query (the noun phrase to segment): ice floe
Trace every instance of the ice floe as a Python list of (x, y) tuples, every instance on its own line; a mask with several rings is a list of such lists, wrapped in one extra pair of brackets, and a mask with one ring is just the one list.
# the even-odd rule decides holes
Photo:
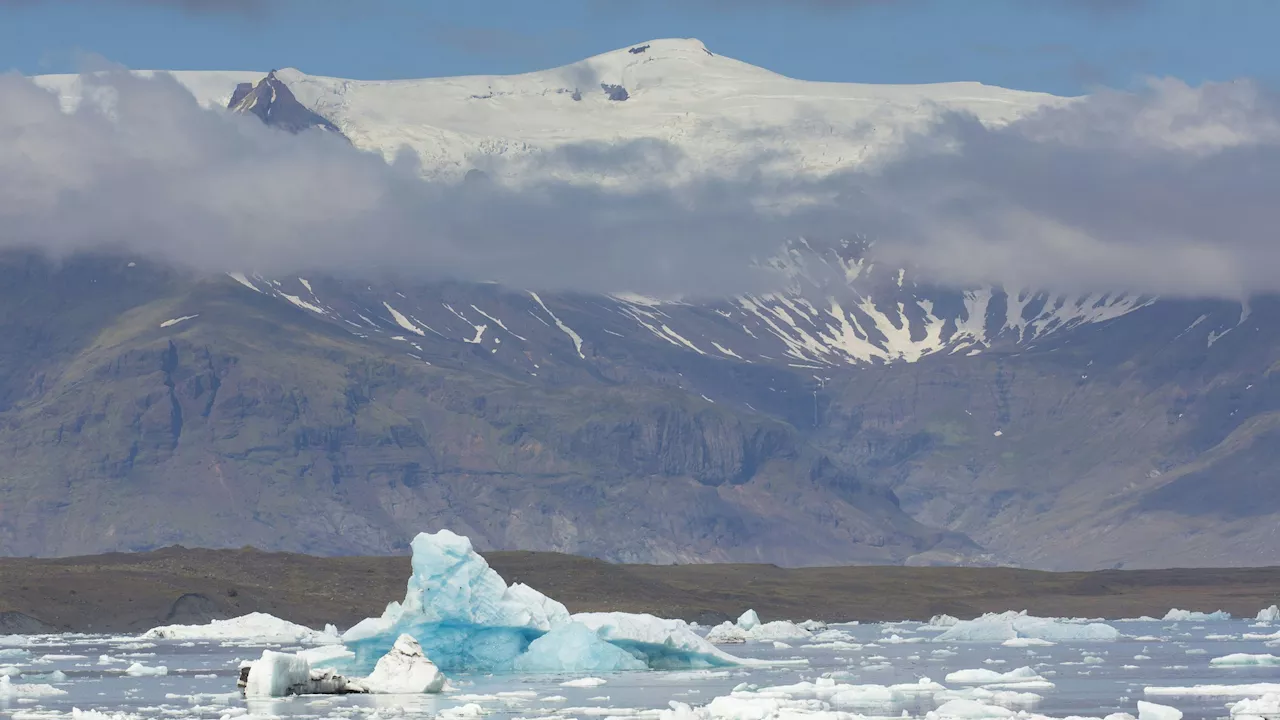
[(1162, 619), (1163, 621), (1182, 622), (1186, 622), (1190, 621), (1194, 622), (1230, 620), (1232, 615), (1221, 610), (1209, 613), (1196, 611), (1191, 611), (1174, 608), (1169, 610)]
[(338, 641), (337, 633), (332, 627), (319, 631), (275, 617), (265, 613), (256, 612), (226, 620), (215, 620), (203, 625), (173, 625), (156, 627), (143, 634), (142, 638), (174, 640), (250, 641), (257, 642), (309, 644), (332, 644)]
[(1113, 641), (1119, 638), (1120, 634), (1115, 628), (1103, 623), (1079, 622), (1057, 618), (1042, 618), (1028, 615), (1025, 611), (1019, 612), (1010, 611), (1002, 613), (989, 613), (973, 620), (957, 622), (934, 638), (934, 642), (986, 642), (999, 643), (1018, 638), (1028, 638), (1056, 642), (1080, 642)]
[(1230, 707), (1231, 717), (1240, 720), (1261, 720), (1265, 719), (1272, 720), (1280, 716), (1280, 694), (1269, 693), (1256, 698), (1247, 698), (1233, 703)]
[(1280, 657), (1269, 654), (1235, 653), (1211, 659), (1209, 665), (1215, 667), (1280, 666)]

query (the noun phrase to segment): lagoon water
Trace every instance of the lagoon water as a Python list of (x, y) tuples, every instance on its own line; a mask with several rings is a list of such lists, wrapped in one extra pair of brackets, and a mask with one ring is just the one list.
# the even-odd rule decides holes
[[(235, 688), (240, 660), (257, 658), (263, 649), (289, 648), (243, 642), (145, 640), (137, 637), (70, 635), (0, 637), (0, 673), (10, 677), (0, 688), (0, 716), (16, 720), (184, 718), (216, 719), (242, 717), (317, 718), (407, 717), (412, 718), (605, 718), (709, 717), (760, 720), (776, 717), (827, 717), (819, 711), (834, 710), (869, 717), (1010, 717), (1019, 712), (1058, 718), (1073, 716), (1102, 717), (1116, 712), (1139, 716), (1139, 700), (1175, 707), (1189, 719), (1230, 717), (1229, 705), (1242, 698), (1259, 696), (1266, 688), (1167, 695), (1147, 688), (1280, 683), (1280, 666), (1219, 667), (1209, 660), (1234, 653), (1271, 654), (1275, 640), (1243, 638), (1279, 630), (1250, 621), (1114, 622), (1122, 637), (1113, 642), (1062, 642), (1053, 645), (1020, 647), (991, 642), (937, 642), (941, 630), (918, 622), (831, 626), (847, 635), (834, 643), (796, 642), (789, 648), (756, 641), (725, 648), (740, 656), (793, 662), (766, 668), (734, 668), (672, 672), (646, 671), (601, 675), (589, 681), (575, 675), (454, 674), (451, 691), (435, 696), (311, 696), (249, 701)], [(1004, 674), (1027, 666), (1039, 680), (1019, 676), (964, 682), (947, 680), (948, 674), (977, 668)], [(947, 688), (919, 692), (889, 687), (920, 682), (924, 677)], [(831, 685), (856, 687), (830, 702)], [(794, 685), (803, 682), (824, 683), (823, 688)], [(955, 698), (969, 701), (942, 705)]]

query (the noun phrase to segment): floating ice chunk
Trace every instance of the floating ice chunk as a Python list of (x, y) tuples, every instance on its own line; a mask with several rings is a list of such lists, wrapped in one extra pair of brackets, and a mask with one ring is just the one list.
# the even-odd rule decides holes
[(1039, 638), (1029, 637), (1015, 637), (1002, 642), (1001, 645), (1008, 647), (1034, 647), (1053, 646), (1057, 643)]
[(741, 644), (747, 642), (750, 638), (750, 633), (742, 628), (737, 624), (726, 621), (718, 625), (710, 630), (706, 637), (707, 641), (714, 644)]
[(782, 620), (759, 624), (750, 630), (751, 639), (762, 642), (779, 641), (800, 641), (812, 638), (812, 633), (796, 624), (789, 621)]
[(934, 699), (940, 702), (958, 699), (975, 700), (988, 704), (992, 704), (1013, 710), (1030, 709), (1039, 704), (1044, 698), (1040, 695), (1035, 693), (1004, 690), (992, 690), (981, 687), (973, 687), (957, 690), (949, 690), (935, 694)]
[(439, 711), (435, 716), (441, 720), (475, 720), (483, 717), (485, 714), (483, 707), (475, 703), (468, 703), (464, 705), (446, 709)]
[(784, 642), (778, 641), (774, 641), (772, 644), (775, 649), (791, 649), (792, 646)]
[(1261, 720), (1265, 718), (1273, 718), (1280, 717), (1280, 694), (1270, 693), (1257, 698), (1248, 698), (1238, 701), (1231, 705), (1230, 709), (1231, 717), (1240, 720)]
[(963, 699), (956, 699), (945, 702), (935, 710), (927, 713), (925, 717), (931, 720), (935, 718), (959, 718), (967, 720), (983, 720), (989, 718), (1009, 718), (1015, 715), (1013, 710), (995, 705), (989, 705), (979, 701)]
[(1199, 622), (1206, 621), (1231, 620), (1231, 615), (1221, 610), (1209, 613), (1194, 611), (1190, 611), (1174, 608), (1169, 610), (1162, 619), (1163, 621), (1184, 622), (1190, 621)]
[(591, 688), (600, 686), (606, 684), (607, 681), (601, 678), (593, 677), (582, 678), (571, 680), (560, 683), (560, 687), (587, 688)]
[(1257, 654), (1236, 653), (1210, 659), (1210, 666), (1219, 667), (1260, 666), (1280, 666), (1280, 657), (1269, 654)]
[(1029, 689), (1051, 689), (1055, 686), (1046, 680), (1030, 667), (1022, 667), (1011, 671), (1003, 673), (987, 669), (972, 669), (962, 670), (950, 673), (945, 678), (945, 682), (953, 684), (970, 685), (980, 685), (988, 688), (997, 687), (1003, 687)]
[(306, 659), (296, 655), (268, 650), (264, 650), (260, 660), (251, 663), (244, 694), (248, 697), (282, 697), (292, 694), (298, 694), (297, 689), (306, 687), (310, 683), (311, 668)]
[(741, 665), (769, 665), (771, 662), (736, 657), (720, 650), (714, 645), (692, 631), (684, 621), (658, 618), (653, 615), (616, 613), (581, 613), (573, 616), (573, 620), (580, 622), (596, 632), (600, 638), (627, 651), (634, 656), (642, 659), (653, 669), (681, 669), (719, 667)]
[(135, 677), (152, 676), (163, 676), (168, 674), (168, 668), (165, 666), (147, 666), (139, 662), (135, 662), (124, 671), (127, 675)]
[(1169, 706), (1143, 701), (1138, 701), (1137, 705), (1138, 711), (1138, 720), (1181, 720), (1183, 713), (1179, 710)]
[(750, 627), (744, 627), (740, 620), (738, 624), (726, 622), (715, 627), (708, 634), (706, 639), (713, 644), (732, 644), (750, 641), (763, 642), (784, 641), (788, 640), (797, 641), (812, 639), (813, 634), (796, 624), (788, 621), (775, 621), (767, 623), (749, 622)]
[(413, 571), (403, 603), (391, 602), (381, 617), (365, 619), (345, 633), (342, 640), (357, 653), (357, 662), (366, 665), (387, 652), (401, 633), (413, 636), (442, 669), (509, 670), (516, 657), (524, 652), (532, 641), (555, 627), (571, 622), (565, 606), (522, 584), (508, 585), (473, 548), (469, 540), (444, 529), (437, 533), (421, 533), (412, 541)]
[(1100, 623), (1083, 623), (1054, 618), (1041, 618), (1027, 615), (1025, 611), (1019, 612), (1010, 611), (1003, 613), (989, 613), (973, 620), (959, 622), (934, 638), (934, 642), (1001, 642), (1015, 638), (1034, 638), (1056, 642), (1114, 641), (1121, 635), (1114, 627)]
[(4, 675), (0, 677), (0, 700), (12, 700), (31, 699), (67, 695), (66, 691), (47, 684), (21, 684), (11, 682), (10, 676)]
[(1259, 612), (1255, 619), (1259, 622), (1273, 623), (1280, 622), (1280, 606), (1273, 605), (1260, 611)]
[(822, 621), (810, 619), (797, 624), (802, 628), (812, 633), (820, 633), (828, 630), (828, 624)]
[(338, 639), (334, 633), (319, 631), (281, 619), (265, 613), (257, 612), (226, 620), (216, 620), (204, 625), (173, 625), (154, 628), (143, 634), (143, 638), (179, 640), (234, 640), (304, 644), (332, 644)]
[(648, 669), (647, 664), (620, 648), (600, 639), (598, 634), (581, 623), (573, 622), (554, 629), (531, 643), (527, 651), (514, 660), (514, 669), (520, 672), (611, 672)]
[(750, 631), (762, 623), (757, 613), (752, 609), (747, 609), (738, 619), (736, 624), (740, 628), (746, 631)]
[(940, 614), (932, 617), (927, 624), (921, 627), (921, 629), (943, 629), (953, 627), (961, 621), (957, 618), (946, 614)]
[(413, 637), (406, 634), (399, 637), (391, 650), (377, 662), (373, 673), (358, 683), (369, 692), (383, 694), (405, 694), (438, 693), (444, 688), (446, 678), (432, 661), (426, 657), (419, 644)]
[(1216, 697), (1237, 698), (1260, 697), (1271, 693), (1280, 694), (1280, 684), (1274, 683), (1253, 683), (1251, 684), (1223, 685), (1218, 684), (1176, 687), (1146, 687), (1143, 693), (1149, 696), (1182, 697)]

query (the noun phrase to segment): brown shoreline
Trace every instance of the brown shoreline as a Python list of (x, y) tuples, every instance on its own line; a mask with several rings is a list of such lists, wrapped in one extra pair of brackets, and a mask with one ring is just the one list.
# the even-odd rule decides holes
[[(1026, 609), (1036, 615), (1111, 618), (1163, 615), (1170, 607), (1204, 611), (1225, 610), (1238, 617), (1252, 617), (1259, 609), (1280, 602), (1280, 567), (1254, 568), (1144, 570), (1055, 573), (1005, 568), (919, 568), (876, 566), (786, 569), (768, 565), (615, 565), (592, 559), (551, 553), (491, 552), (485, 558), (509, 582), (523, 582), (566, 604), (572, 612), (617, 610), (716, 623), (753, 607), (764, 618), (878, 621), (927, 618), (940, 612), (968, 618), (983, 612)], [(261, 611), (316, 628), (331, 622), (343, 627), (382, 611), (388, 601), (401, 599), (410, 570), (409, 557), (324, 557), (243, 550), (165, 549), (152, 552), (51, 559), (0, 558), (0, 632), (135, 632), (168, 622), (191, 623)]]

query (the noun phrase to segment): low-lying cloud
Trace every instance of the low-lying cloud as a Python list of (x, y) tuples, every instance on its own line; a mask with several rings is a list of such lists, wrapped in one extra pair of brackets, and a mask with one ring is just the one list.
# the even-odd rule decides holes
[(397, 273), (417, 278), (450, 277), (533, 288), (702, 296), (774, 288), (782, 281), (754, 265), (790, 237), (836, 240), (857, 233), (872, 236), (874, 261), (913, 268), (930, 281), (955, 287), (991, 283), (1069, 291), (1117, 291), (1221, 297), (1280, 291), (1280, 209), (1274, 197), (1280, 185), (1280, 105), (1274, 95), (1248, 82), (1189, 87), (1176, 81), (1158, 81), (1140, 93), (1104, 93), (1055, 107), (1002, 127), (988, 127), (964, 115), (943, 115), (929, 130), (912, 137), (890, 162), (826, 175), (704, 175), (671, 185), (657, 182), (623, 188), (549, 179), (582, 172), (660, 177), (684, 158), (678, 148), (656, 141), (566, 146), (542, 157), (545, 172), (513, 185), (483, 177), (464, 182), (422, 179), (416, 157), (405, 153), (392, 164), (320, 131), (290, 136), (246, 117), (201, 108), (176, 80), (111, 73), (85, 78), (91, 95), (112, 98), (64, 113), (57, 97), (19, 75), (0, 76), (0, 247), (39, 247), (57, 255), (112, 248), (205, 271)]
[(1233, 297), (1280, 290), (1280, 205), (1273, 200), (1280, 187), (1280, 106), (1275, 95), (1247, 82), (1191, 86), (1165, 79), (1136, 94), (1104, 92), (1062, 107), (1048, 109), (1005, 127), (989, 128), (962, 116), (948, 116), (911, 143), (899, 159), (862, 182), (864, 219), (881, 240), (876, 251), (884, 261), (910, 264), (942, 282), (957, 285), (988, 282), (1102, 291), (1124, 289), (1172, 295)]

